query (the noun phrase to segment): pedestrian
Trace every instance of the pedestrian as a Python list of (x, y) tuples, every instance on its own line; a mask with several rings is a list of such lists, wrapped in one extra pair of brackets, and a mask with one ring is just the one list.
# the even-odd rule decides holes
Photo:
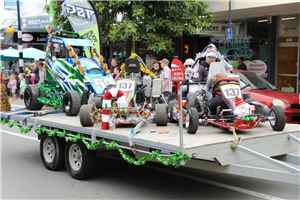
[(7, 84), (11, 86), (12, 93), (13, 95), (13, 99), (11, 100), (16, 100), (16, 96), (17, 84), (16, 76), (17, 75), (13, 74), (9, 77), (11, 77), (10, 81), (11, 82)]
[[(31, 78), (32, 78), (31, 73), (31, 69), (27, 68), (25, 70), (25, 77), (26, 83), (27, 85), (32, 84), (33, 84)], [(33, 63), (32, 65), (34, 65)]]
[(116, 82), (120, 74), (120, 66), (119, 68), (118, 66), (114, 68), (114, 76), (113, 77)]
[(32, 84), (39, 84), (40, 78), (39, 73), (39, 69), (38, 64), (37, 66), (35, 62), (34, 65), (35, 63), (35, 68), (33, 69), (34, 77), (34, 83)]
[(20, 88), (21, 102), (23, 100), (24, 96), (25, 89), (27, 85), (25, 79), (25, 75), (26, 74), (23, 73), (19, 74), (20, 84)]
[(39, 85), (44, 82), (44, 63), (41, 61), (38, 62), (39, 76), (39, 84), (38, 82)]
[(36, 84), (35, 81), (35, 75), (34, 71), (36, 67), (35, 63), (34, 63), (30, 64), (31, 73), (30, 74), (31, 79), (30, 77), (30, 79), (32, 84)]
[[(200, 82), (205, 81), (208, 75), (209, 68), (210, 64), (216, 61), (216, 55), (214, 51), (212, 50), (211, 50), (207, 53), (206, 58), (206, 60), (205, 61), (201, 61), (198, 67), (198, 70), (194, 73), (193, 77), (193, 81), (196, 82)], [(194, 70), (195, 72), (195, 67)]]
[(6, 112), (11, 110), (11, 106), (9, 100), (9, 98), (7, 94), (5, 79), (3, 76), (3, 73), (5, 68), (3, 67), (1, 67), (0, 70), (0, 81), (1, 87), (0, 91), (1, 101), (1, 112)]
[(237, 60), (239, 64), (238, 69), (241, 70), (247, 70), (247, 66), (243, 63), (244, 59), (243, 57), (238, 57), (238, 60)]
[[(120, 66), (120, 62), (118, 58), (114, 57), (116, 58), (112, 58), (111, 63), (111, 71), (114, 72), (114, 68), (117, 67), (118, 67)], [(114, 75), (113, 73), (112, 76)]]
[[(192, 66), (194, 65), (195, 61), (193, 59), (189, 58), (190, 59), (186, 59), (184, 63), (185, 69), (185, 74), (186, 80), (180, 84), (180, 86), (184, 86), (187, 85), (188, 82), (192, 82), (193, 74), (194, 71), (193, 70)], [(186, 97), (187, 95), (187, 91), (182, 91), (182, 97)]]
[(152, 65), (153, 69), (152, 67), (151, 72), (158, 78), (160, 78), (160, 74), (162, 73), (162, 70), (159, 65), (159, 61), (158, 60), (154, 60)]
[(172, 86), (171, 75), (171, 71), (169, 67), (168, 68), (169, 62), (169, 60), (168, 59), (164, 59), (160, 61), (162, 69), (163, 69), (161, 74), (160, 77), (162, 80), (162, 91), (161, 91), (162, 93), (167, 92), (172, 92)]

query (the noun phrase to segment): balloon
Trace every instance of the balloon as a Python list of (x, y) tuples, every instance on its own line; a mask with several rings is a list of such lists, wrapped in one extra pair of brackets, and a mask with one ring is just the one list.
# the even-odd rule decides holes
[(6, 30), (8, 34), (13, 34), (14, 33), (14, 29), (9, 27), (10, 28), (6, 28), (8, 29)]

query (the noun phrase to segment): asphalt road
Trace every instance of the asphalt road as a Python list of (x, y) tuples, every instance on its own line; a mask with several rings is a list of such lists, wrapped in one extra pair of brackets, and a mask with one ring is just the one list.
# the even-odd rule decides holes
[[(1, 141), (1, 199), (299, 199), (300, 195), (299, 190), (299, 186), (232, 175), (218, 173), (181, 167), (177, 169), (171, 167), (167, 167), (157, 163), (150, 163), (144, 166), (135, 166), (127, 163), (121, 159), (114, 159), (98, 156), (96, 170), (91, 178), (83, 181), (72, 179), (66, 169), (55, 172), (47, 170), (44, 166), (40, 158), (39, 151), (39, 142), (36, 135), (33, 131), (27, 134), (21, 134), (17, 127), (10, 128), (3, 124), (0, 135)], [(276, 167), (260, 161), (253, 161), (244, 164), (256, 166), (267, 167), (271, 169), (277, 169)], [(24, 104), (19, 101), (12, 101), (13, 109), (17, 109)]]

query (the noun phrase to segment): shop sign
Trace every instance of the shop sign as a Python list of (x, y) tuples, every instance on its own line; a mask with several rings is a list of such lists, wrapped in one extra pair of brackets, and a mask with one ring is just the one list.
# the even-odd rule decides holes
[[(15, 0), (4, 0), (4, 10), (12, 10), (17, 11), (17, 1)], [(24, 10), (23, 1), (24, 0), (20, 0), (19, 2), (20, 10), (22, 11)]]
[[(226, 32), (226, 28), (227, 29), (229, 28), (229, 24), (217, 23), (211, 23), (211, 25), (206, 29), (198, 28), (196, 29), (196, 33), (194, 34), (224, 34), (225, 36)], [(236, 31), (236, 25), (234, 24), (231, 25), (232, 30), (232, 34), (234, 34)]]
[[(46, 43), (47, 41), (47, 33), (28, 33), (24, 32), (26, 33), (22, 33), (22, 41), (25, 43)], [(14, 34), (13, 43), (18, 43), (17, 33), (15, 32)]]
[(260, 76), (262, 76), (267, 70), (267, 66), (263, 61), (259, 60), (254, 60), (250, 62), (248, 66), (248, 71), (250, 71)]
[(281, 17), (280, 18), (281, 20), (279, 22), (279, 37), (294, 37), (299, 35), (299, 17), (296, 15), (292, 17), (290, 17), (290, 19), (287, 17), (285, 17), (285, 18), (289, 20), (284, 20), (284, 17)]
[(181, 82), (185, 81), (185, 68), (182, 63), (182, 62), (177, 59), (173, 59), (171, 66), (171, 81), (174, 82)]
[(224, 55), (230, 51), (232, 50), (236, 50), (235, 51), (233, 55), (232, 59), (235, 60), (239, 57), (243, 57), (249, 59), (254, 55), (254, 51), (248, 47), (250, 47), (250, 42), (237, 42), (233, 41), (235, 42), (229, 42), (223, 43), (223, 46), (220, 46), (220, 53)]
[(50, 22), (49, 15), (46, 15), (42, 16), (28, 17), (22, 18), (22, 29), (39, 28), (45, 28), (45, 24), (46, 25)]

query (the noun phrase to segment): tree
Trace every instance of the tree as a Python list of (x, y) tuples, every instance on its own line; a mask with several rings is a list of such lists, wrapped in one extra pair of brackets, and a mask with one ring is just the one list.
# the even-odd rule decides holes
[[(99, 14), (102, 34), (106, 38), (108, 42), (118, 42), (125, 41), (127, 42), (126, 53), (126, 57), (130, 57), (132, 38), (139, 38), (140, 42), (150, 50), (157, 52), (163, 51), (167, 52), (171, 52), (174, 50), (172, 46), (174, 38), (180, 37), (184, 34), (191, 35), (195, 33), (196, 28), (207, 28), (212, 21), (213, 20), (212, 13), (206, 10), (208, 6), (206, 3), (199, 1), (92, 1), (94, 4)], [(55, 7), (59, 5), (59, 3), (55, 1), (54, 9), (56, 13), (55, 16), (58, 17), (53, 23), (55, 25), (60, 25), (61, 27), (65, 27), (69, 26), (64, 16), (59, 16), (61, 9)], [(115, 19), (118, 13), (122, 13), (123, 17), (121, 22), (116, 22)]]

